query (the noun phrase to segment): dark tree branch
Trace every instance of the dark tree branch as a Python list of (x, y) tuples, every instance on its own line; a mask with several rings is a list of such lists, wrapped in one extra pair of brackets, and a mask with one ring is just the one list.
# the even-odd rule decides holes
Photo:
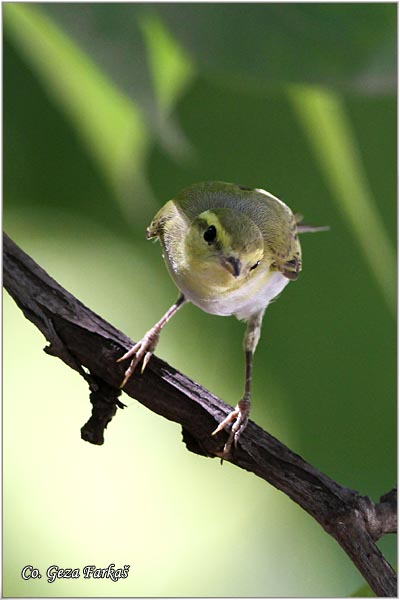
[(368, 523), (368, 529), (374, 540), (378, 540), (384, 535), (388, 533), (397, 533), (397, 488), (395, 488), (380, 498), (380, 503), (374, 506), (374, 510), (371, 511), (371, 517)]
[[(396, 597), (397, 593), (396, 575), (375, 543), (383, 534), (397, 530), (396, 494), (395, 490), (383, 496), (378, 504), (337, 483), (305, 461), (278, 440), (264, 431), (253, 422), (249, 423), (230, 462), (259, 476), (289, 496), (321, 524), (324, 529), (338, 541), (378, 596)], [(132, 345), (132, 341), (90, 310), (64, 289), (4, 234), (3, 275), (4, 286), (29, 320), (37, 326), (49, 342), (46, 352), (59, 358), (85, 378), (89, 385), (93, 407), (92, 417), (82, 429), (82, 438), (96, 444), (103, 443), (104, 429), (122, 403), (118, 400), (120, 383), (123, 377), (124, 366), (116, 365), (116, 359)], [(218, 456), (227, 438), (223, 431), (214, 438), (210, 435), (222, 418), (228, 414), (231, 408), (205, 389), (158, 358), (153, 357), (144, 373), (131, 378), (123, 391), (155, 412), (182, 425), (184, 441), (190, 451), (210, 457)]]

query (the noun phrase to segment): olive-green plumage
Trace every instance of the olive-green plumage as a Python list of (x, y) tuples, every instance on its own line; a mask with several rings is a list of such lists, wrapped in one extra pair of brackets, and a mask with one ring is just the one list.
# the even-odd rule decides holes
[(297, 234), (303, 231), (313, 231), (319, 229), (300, 225), (299, 220), (282, 201), (265, 191), (223, 182), (205, 182), (195, 184), (183, 190), (157, 213), (147, 231), (147, 239), (158, 238), (162, 246), (166, 264), (171, 276), (181, 293), (180, 298), (154, 327), (133, 347), (120, 360), (133, 356), (122, 385), (126, 383), (141, 360), (144, 370), (157, 344), (161, 329), (182, 305), (189, 301), (209, 313), (226, 316), (233, 315), (248, 322), (243, 344), (246, 356), (246, 376), (245, 393), (237, 408), (226, 417), (213, 433), (216, 433), (232, 423), (229, 437), (221, 456), (228, 457), (233, 441), (235, 445), (247, 423), (250, 407), (250, 395), (252, 360), (260, 335), (263, 315), (270, 301), (278, 295), (290, 281), (297, 279), (302, 267), (301, 249)]
[[(286, 271), (291, 279), (296, 279), (301, 269), (301, 249), (297, 234), (297, 223), (291, 210), (281, 201), (263, 190), (247, 188), (243, 186), (221, 182), (202, 182), (186, 188), (158, 212), (147, 231), (147, 235), (149, 239), (157, 236), (168, 244), (171, 236), (167, 234), (175, 227), (180, 231), (190, 226), (194, 219), (206, 210), (229, 209), (236, 214), (243, 215), (251, 220), (259, 230), (264, 242), (264, 262), (268, 263), (273, 270)], [(246, 236), (247, 230), (244, 225), (242, 232)], [(235, 234), (241, 233), (237, 228)]]

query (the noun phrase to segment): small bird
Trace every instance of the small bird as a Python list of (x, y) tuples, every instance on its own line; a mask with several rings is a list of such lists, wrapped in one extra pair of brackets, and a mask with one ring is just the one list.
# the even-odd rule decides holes
[(322, 231), (330, 228), (301, 225), (302, 215), (294, 215), (285, 203), (264, 190), (223, 182), (200, 182), (187, 187), (160, 209), (147, 229), (147, 239), (158, 238), (163, 249), (163, 256), (170, 275), (181, 293), (178, 299), (165, 314), (118, 362), (133, 357), (121, 385), (122, 389), (141, 361), (143, 372), (156, 348), (162, 328), (185, 303), (191, 302), (207, 313), (224, 316), (235, 315), (238, 319), (248, 322), (243, 342), (246, 364), (245, 388), (243, 396), (237, 405), (212, 433), (213, 436), (225, 428), (230, 429), (228, 439), (221, 454), (224, 459), (230, 456), (232, 444), (236, 445), (247, 424), (250, 411), (253, 356), (259, 340), (264, 313), (269, 303), (292, 281), (297, 279), (302, 267), (302, 257), (298, 234), (308, 231)]

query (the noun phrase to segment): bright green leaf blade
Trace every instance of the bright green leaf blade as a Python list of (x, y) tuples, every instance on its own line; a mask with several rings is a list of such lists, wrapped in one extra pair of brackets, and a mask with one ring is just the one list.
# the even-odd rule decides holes
[(189, 144), (179, 126), (171, 117), (171, 109), (192, 78), (194, 67), (186, 51), (169, 31), (155, 6), (138, 3), (95, 3), (77, 4), (47, 3), (42, 6), (45, 13), (78, 44), (111, 82), (133, 100), (140, 110), (152, 137), (158, 138), (172, 156), (185, 157), (191, 151)]
[(387, 93), (396, 91), (397, 6), (393, 3), (259, 3), (132, 3), (52, 3), (43, 4), (48, 13), (77, 40), (117, 85), (132, 97), (142, 108), (147, 102), (150, 111), (154, 108), (150, 79), (145, 69), (144, 50), (138, 35), (138, 25), (142, 19), (157, 17), (191, 58), (200, 73), (220, 77), (243, 86), (276, 86), (288, 83), (305, 83), (324, 84), (345, 90), (355, 90), (362, 93)]
[(7, 30), (48, 91), (68, 115), (89, 150), (95, 158), (101, 170), (105, 173), (120, 199), (125, 198), (134, 187), (142, 188), (144, 184), (142, 176), (145, 155), (148, 142), (148, 135), (142, 118), (132, 100), (115, 87), (112, 83), (64, 32), (60, 30), (38, 6), (9, 3), (4, 8), (4, 22)]
[(322, 170), (331, 189), (333, 197), (350, 225), (357, 240), (361, 247), (388, 306), (392, 313), (396, 315), (396, 296), (397, 292), (396, 275), (396, 257), (375, 202), (364, 170), (356, 140), (342, 100), (336, 94), (325, 89), (309, 86), (293, 86), (289, 95), (294, 109), (314, 152), (316, 160)]
[(193, 78), (194, 71), (194, 67), (189, 57), (166, 28), (163, 22), (156, 13), (151, 14), (144, 14), (140, 20), (142, 30), (144, 34), (147, 46), (150, 64), (157, 97), (161, 111), (165, 112), (169, 112), (175, 104), (177, 100)]
[(187, 89), (194, 77), (195, 68), (185, 51), (167, 29), (163, 21), (155, 11), (150, 13), (143, 13), (139, 18), (139, 22), (146, 46), (146, 54), (156, 95), (157, 109), (152, 120), (152, 128), (157, 134), (163, 147), (173, 156), (185, 159), (193, 153), (192, 149), (180, 126), (172, 117), (172, 111), (178, 100)]

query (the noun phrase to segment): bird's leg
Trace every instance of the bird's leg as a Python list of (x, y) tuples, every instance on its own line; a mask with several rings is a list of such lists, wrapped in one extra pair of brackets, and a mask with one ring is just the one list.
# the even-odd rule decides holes
[(252, 352), (246, 350), (246, 373), (245, 392), (243, 398), (238, 403), (234, 411), (230, 412), (227, 417), (223, 420), (213, 432), (212, 435), (214, 435), (232, 423), (233, 424), (230, 430), (229, 436), (222, 453), (222, 457), (225, 458), (230, 455), (232, 444), (236, 446), (241, 435), (247, 424), (250, 411), (251, 397), (251, 381), (253, 354)]
[(222, 457), (228, 457), (233, 443), (236, 447), (239, 439), (248, 422), (249, 412), (250, 414), (251, 394), (252, 368), (254, 352), (256, 348), (261, 332), (261, 327), (264, 310), (249, 319), (244, 339), (244, 346), (246, 361), (246, 369), (245, 390), (243, 398), (240, 400), (237, 406), (218, 426), (211, 435), (214, 435), (233, 422), (230, 432), (229, 437), (223, 449)]
[(134, 372), (138, 364), (143, 360), (141, 371), (143, 373), (158, 343), (161, 330), (172, 317), (183, 305), (186, 301), (185, 297), (182, 294), (178, 299), (163, 316), (144, 336), (141, 341), (140, 341), (130, 348), (131, 349), (116, 361), (121, 362), (133, 356), (134, 357), (125, 373), (124, 379), (120, 387), (122, 389)]

